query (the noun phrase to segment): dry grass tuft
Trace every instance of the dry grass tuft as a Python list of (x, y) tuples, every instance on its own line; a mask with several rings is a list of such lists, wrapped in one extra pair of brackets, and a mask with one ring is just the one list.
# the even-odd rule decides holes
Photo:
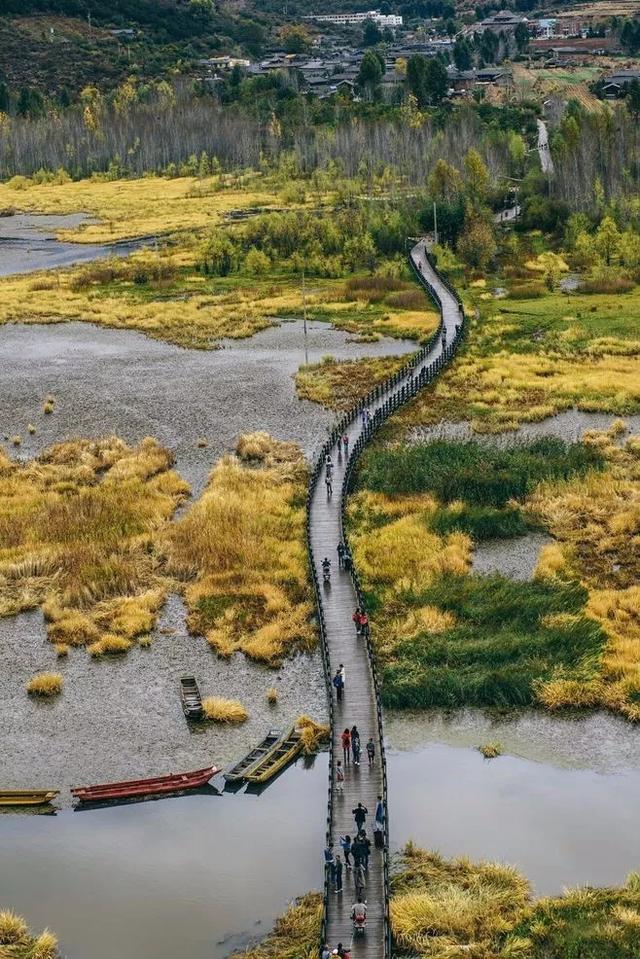
[(55, 959), (58, 955), (58, 941), (55, 935), (46, 929), (36, 938), (29, 955), (29, 959)]
[(26, 685), (27, 692), (31, 695), (43, 697), (52, 697), (61, 693), (63, 686), (63, 678), (61, 674), (57, 673), (44, 673), (36, 674)]
[(63, 658), (68, 656), (70, 648), (67, 644), (60, 643), (54, 645), (55, 652), (58, 658)]
[(36, 428), (33, 424), (29, 423), (27, 427), (28, 433), (33, 436), (36, 432)]
[(330, 732), (330, 726), (318, 723), (306, 715), (301, 715), (296, 722), (296, 728), (301, 731), (301, 739), (305, 754), (309, 754), (317, 752), (320, 745), (329, 740)]
[(204, 698), (202, 704), (205, 718), (216, 723), (233, 724), (240, 724), (248, 720), (249, 714), (243, 705), (239, 701), (216, 696)]
[(10, 945), (18, 942), (25, 937), (28, 931), (27, 925), (23, 919), (15, 913), (9, 910), (4, 910), (0, 912), (0, 944), (5, 945)]
[(502, 744), (498, 741), (494, 741), (479, 746), (478, 749), (485, 759), (491, 759), (496, 758), (502, 754), (503, 750)]
[(22, 443), (22, 437), (19, 435), (13, 435), (10, 441), (14, 447), (19, 447)]
[(310, 893), (295, 900), (284, 915), (276, 920), (273, 930), (259, 943), (231, 956), (231, 959), (317, 959), (321, 929), (322, 911), (322, 898), (320, 893)]
[(270, 687), (267, 689), (266, 696), (267, 700), (270, 705), (275, 705), (278, 701), (278, 690), (274, 687)]
[(236, 456), (225, 456), (214, 468), (202, 498), (169, 530), (164, 541), (168, 573), (186, 584), (185, 595), (189, 611), (188, 625), (192, 632), (205, 635), (212, 649), (220, 656), (229, 656), (239, 650), (253, 659), (275, 666), (291, 650), (311, 648), (315, 637), (310, 622), (312, 607), (308, 581), (304, 529), (304, 503), (308, 470), (298, 446), (276, 441), (263, 432), (240, 437)]

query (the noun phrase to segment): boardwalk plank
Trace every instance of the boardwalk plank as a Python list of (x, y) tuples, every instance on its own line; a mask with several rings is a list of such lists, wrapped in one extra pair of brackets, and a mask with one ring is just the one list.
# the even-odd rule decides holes
[[(382, 745), (378, 729), (375, 691), (366, 642), (356, 634), (351, 618), (357, 603), (357, 594), (350, 574), (338, 569), (336, 547), (341, 538), (341, 489), (348, 461), (335, 444), (330, 453), (333, 463), (333, 496), (327, 498), (324, 468), (313, 490), (309, 512), (309, 535), (312, 561), (318, 580), (322, 584), (322, 560), (326, 555), (332, 562), (331, 586), (321, 590), (329, 652), (329, 671), (332, 676), (341, 663), (346, 667), (345, 697), (335, 706), (332, 734), (335, 759), (342, 759), (341, 731), (356, 724), (361, 735), (362, 757), (360, 766), (346, 765), (343, 794), (338, 794), (334, 785), (331, 812), (331, 832), (335, 850), (339, 852), (339, 836), (349, 833), (352, 837), (356, 830), (351, 811), (361, 800), (369, 809), (365, 827), (371, 840), (376, 798), (383, 793)], [(332, 949), (341, 941), (345, 946), (352, 944), (353, 959), (385, 959), (386, 909), (383, 852), (372, 847), (366, 889), (368, 916), (366, 935), (352, 943), (351, 909), (355, 895), (351, 870), (343, 871), (344, 890), (338, 894), (331, 891), (326, 907), (327, 939)], [(452, 341), (461, 318), (457, 301), (442, 282), (426, 257), (423, 244), (419, 243), (411, 254), (417, 269), (436, 290), (442, 302), (442, 317), (447, 340)], [(442, 356), (445, 343), (439, 338), (414, 371), (415, 376)], [(353, 450), (362, 430), (362, 420), (358, 416), (345, 430), (349, 437), (349, 449)], [(370, 769), (367, 764), (365, 745), (369, 735), (373, 737), (376, 749), (376, 764)], [(391, 394), (386, 394), (368, 406), (372, 417)], [(394, 387), (394, 391), (410, 382), (408, 377)], [(335, 768), (330, 772), (335, 780)]]

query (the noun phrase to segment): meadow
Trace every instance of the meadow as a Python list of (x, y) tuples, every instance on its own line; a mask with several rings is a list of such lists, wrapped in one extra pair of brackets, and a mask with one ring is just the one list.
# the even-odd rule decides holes
[(464, 295), (469, 313), (478, 315), (471, 321), (469, 338), (457, 361), (439, 377), (432, 389), (424, 391), (396, 418), (397, 428), (434, 423), (444, 420), (469, 420), (474, 430), (483, 434), (517, 429), (523, 423), (539, 421), (571, 408), (622, 415), (640, 412), (640, 342), (636, 320), (640, 306), (640, 288), (632, 284), (628, 293), (548, 292), (541, 283), (512, 282), (501, 276), (493, 279), (497, 287), (506, 283), (515, 294), (497, 299), (489, 292), (485, 280), (467, 286)]
[(566, 890), (562, 896), (534, 900), (527, 880), (514, 867), (490, 862), (474, 862), (466, 858), (446, 860), (437, 853), (420, 849), (409, 843), (400, 855), (392, 879), (391, 922), (396, 945), (401, 956), (431, 959), (468, 955), (498, 959), (567, 959), (570, 955), (587, 959), (630, 959), (637, 955), (637, 936), (640, 923), (640, 875), (633, 873), (622, 888), (596, 889), (586, 887)]
[[(440, 440), (411, 446), (375, 446), (365, 454), (348, 510), (351, 541), (372, 616), (372, 635), (383, 666), (383, 697), (387, 706), (398, 708), (425, 707), (541, 705), (549, 709), (604, 706), (635, 720), (640, 717), (640, 631), (636, 613), (638, 562), (638, 444), (634, 438), (619, 446), (624, 426), (618, 423), (610, 432), (587, 435), (584, 443), (568, 444), (554, 438), (509, 446)], [(499, 575), (485, 576), (470, 573), (473, 545), (486, 539), (522, 535), (532, 528), (552, 533), (554, 542), (543, 550), (534, 580), (521, 583)]]

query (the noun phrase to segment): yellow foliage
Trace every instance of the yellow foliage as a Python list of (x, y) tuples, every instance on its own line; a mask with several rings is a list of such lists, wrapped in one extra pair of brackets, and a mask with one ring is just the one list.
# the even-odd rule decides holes
[(100, 442), (78, 441), (56, 444), (31, 463), (22, 464), (0, 457), (0, 616), (41, 605), (48, 623), (48, 639), (57, 647), (88, 646), (94, 656), (109, 651), (110, 640), (103, 644), (105, 635), (116, 634), (124, 640), (150, 631), (165, 596), (154, 539), (186, 495), (189, 487), (171, 470), (172, 454), (148, 438), (133, 449), (114, 437)]
[(61, 674), (44, 672), (34, 676), (27, 684), (26, 688), (28, 693), (36, 696), (49, 697), (57, 695), (62, 691), (63, 685), (63, 678)]
[(320, 744), (329, 740), (330, 734), (330, 726), (318, 723), (308, 716), (302, 714), (296, 722), (296, 727), (301, 733), (301, 737), (304, 753), (309, 754), (317, 752)]
[(216, 653), (226, 657), (238, 650), (259, 661), (275, 665), (290, 650), (310, 647), (315, 637), (310, 622), (312, 607), (307, 575), (303, 506), (308, 469), (297, 445), (275, 441), (263, 432), (240, 437), (236, 456), (225, 456), (214, 468), (203, 496), (167, 533), (164, 545), (167, 553), (169, 573), (184, 582), (191, 631), (204, 634)]
[(202, 704), (205, 718), (216, 723), (235, 724), (240, 724), (246, 721), (249, 715), (246, 709), (239, 701), (216, 696), (203, 698)]

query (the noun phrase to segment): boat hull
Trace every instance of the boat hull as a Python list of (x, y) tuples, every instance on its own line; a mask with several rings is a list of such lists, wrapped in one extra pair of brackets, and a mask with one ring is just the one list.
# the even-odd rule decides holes
[(60, 792), (57, 790), (11, 790), (7, 791), (0, 791), (0, 806), (34, 806), (47, 804), (52, 802)]
[(255, 748), (251, 750), (235, 765), (224, 773), (225, 780), (229, 783), (239, 783), (245, 780), (248, 774), (250, 774), (257, 765), (263, 762), (266, 758), (276, 747), (282, 736), (282, 730), (278, 729), (271, 729), (267, 735)]
[(174, 774), (142, 780), (128, 781), (84, 787), (75, 787), (71, 789), (72, 795), (80, 802), (101, 802), (113, 799), (119, 799), (157, 795), (180, 792), (201, 787), (207, 784), (213, 776), (220, 772), (220, 767), (213, 766), (183, 774)]
[(269, 781), (296, 757), (302, 749), (302, 741), (299, 733), (294, 729), (286, 736), (280, 739), (274, 748), (267, 757), (249, 772), (245, 774), (246, 781), (251, 784), (263, 784)]

